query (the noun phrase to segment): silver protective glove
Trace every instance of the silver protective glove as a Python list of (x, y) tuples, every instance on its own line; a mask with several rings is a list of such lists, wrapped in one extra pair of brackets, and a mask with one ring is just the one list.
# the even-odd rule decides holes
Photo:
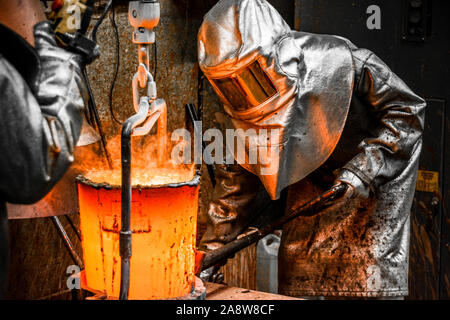
[(352, 172), (343, 168), (337, 176), (334, 184), (343, 183), (347, 185), (347, 189), (346, 194), (343, 196), (351, 199), (356, 198), (364, 199), (368, 199), (370, 195), (370, 188), (357, 176)]
[(27, 84), (11, 63), (5, 59), (0, 59), (0, 82), (2, 89), (0, 103), (0, 137), (0, 198), (11, 203), (33, 203), (45, 196), (64, 174), (73, 161), (73, 152), (80, 133), (84, 108), (87, 103), (87, 93), (86, 86), (82, 73), (82, 62), (80, 56), (67, 51), (57, 46), (50, 23), (46, 21), (36, 24), (34, 29), (36, 50), (40, 64), (38, 75)]

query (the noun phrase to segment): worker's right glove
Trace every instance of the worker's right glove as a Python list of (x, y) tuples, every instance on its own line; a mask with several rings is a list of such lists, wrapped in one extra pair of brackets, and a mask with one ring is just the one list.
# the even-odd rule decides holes
[(335, 185), (339, 183), (344, 183), (348, 186), (346, 193), (343, 197), (347, 197), (351, 199), (356, 198), (365, 199), (369, 198), (370, 194), (370, 188), (357, 176), (352, 172), (343, 168), (338, 175), (335, 180)]
[(341, 184), (345, 184), (347, 188), (344, 195), (335, 200), (333, 205), (329, 209), (336, 211), (342, 210), (346, 211), (348, 208), (356, 206), (364, 206), (364, 202), (370, 197), (371, 191), (369, 187), (357, 176), (352, 172), (346, 169), (342, 169), (338, 174), (334, 182), (334, 186)]

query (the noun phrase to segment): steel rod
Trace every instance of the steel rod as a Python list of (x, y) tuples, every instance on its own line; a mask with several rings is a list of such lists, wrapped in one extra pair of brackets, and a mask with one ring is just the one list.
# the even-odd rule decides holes
[(131, 244), (131, 234), (132, 234), (130, 221), (131, 217), (131, 200), (132, 196), (131, 173), (131, 162), (132, 158), (131, 149), (131, 137), (133, 133), (133, 129), (144, 121), (148, 113), (149, 107), (148, 103), (145, 98), (142, 98), (138, 114), (133, 115), (125, 121), (122, 127), (121, 138), (121, 177), (122, 181), (121, 192), (121, 229), (119, 235), (119, 242), (121, 261), (121, 279), (119, 300), (128, 300), (130, 269), (130, 261), (132, 253)]
[(64, 244), (68, 251), (71, 256), (74, 263), (80, 267), (80, 269), (84, 269), (84, 265), (83, 261), (78, 255), (75, 250), (71, 241), (65, 230), (58, 217), (56, 216), (51, 216), (50, 219), (53, 223)]
[(197, 270), (200, 271), (207, 269), (228, 258), (243, 249), (258, 241), (288, 222), (300, 216), (312, 216), (321, 210), (322, 210), (332, 204), (334, 200), (342, 196), (348, 187), (344, 184), (339, 184), (329, 190), (311, 201), (295, 209), (288, 215), (282, 218), (278, 221), (254, 232), (230, 242), (219, 248), (205, 253), (201, 265)]
[(119, 242), (120, 242), (121, 270), (120, 292), (119, 299), (122, 300), (128, 300), (129, 290), (129, 286), (131, 250), (131, 228), (130, 224), (131, 208), (131, 137), (133, 126), (133, 116), (125, 121), (122, 128), (121, 141), (121, 153), (122, 175), (121, 204), (121, 226)]
[[(192, 104), (186, 104), (186, 108), (188, 112), (189, 117), (192, 123), (194, 130), (194, 136), (197, 130), (196, 127), (196, 121), (201, 121), (201, 120), (197, 113), (194, 105)], [(214, 168), (211, 164), (209, 164), (205, 163), (210, 179), (213, 188), (215, 187), (216, 183)], [(202, 150), (203, 152), (206, 148), (206, 144), (204, 140), (202, 139)]]
[(68, 222), (75, 233), (78, 239), (81, 241), (81, 235), (78, 228), (77, 228), (72, 220), (68, 215), (64, 215), (65, 218)]

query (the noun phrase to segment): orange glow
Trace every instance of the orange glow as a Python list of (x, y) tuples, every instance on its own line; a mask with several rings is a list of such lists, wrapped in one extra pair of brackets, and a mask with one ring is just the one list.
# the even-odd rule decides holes
[[(144, 172), (137, 171), (133, 172), (132, 184), (141, 186), (133, 187), (132, 194), (131, 223), (132, 233), (132, 253), (130, 271), (129, 299), (163, 299), (183, 296), (189, 293), (194, 279), (196, 229), (199, 185), (181, 184), (177, 186), (168, 186), (152, 187), (147, 185), (157, 185), (187, 181), (193, 179), (193, 172), (189, 170), (175, 170), (157, 169)], [(120, 172), (103, 171), (89, 174), (88, 178), (96, 182), (107, 180), (110, 184), (117, 185), (111, 189), (93, 186), (89, 183), (79, 182), (78, 187), (80, 215), (80, 226), (82, 234), (82, 243), (87, 287), (99, 291), (105, 292), (108, 297), (117, 298), (120, 290), (120, 266), (119, 239), (121, 203)]]
[[(133, 186), (155, 186), (173, 183), (180, 183), (189, 181), (193, 178), (193, 174), (192, 170), (182, 170), (175, 168), (163, 167), (165, 168), (149, 168), (143, 169), (137, 168), (133, 168), (132, 172), (131, 182)], [(105, 170), (103, 171), (91, 171), (84, 174), (85, 177), (96, 183), (107, 183), (116, 186), (121, 186), (121, 171), (117, 170)]]

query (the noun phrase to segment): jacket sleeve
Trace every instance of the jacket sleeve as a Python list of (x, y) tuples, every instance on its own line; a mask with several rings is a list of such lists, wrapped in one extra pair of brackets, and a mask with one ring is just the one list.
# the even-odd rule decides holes
[(49, 22), (43, 22), (35, 25), (35, 46), (40, 59), (41, 68), (35, 87), (30, 88), (12, 66), (0, 56), (0, 90), (1, 94), (0, 105), (0, 198), (9, 202), (27, 204), (35, 202), (44, 197), (64, 174), (73, 160), (73, 151), (81, 130), (82, 114), (87, 99), (85, 86), (80, 68), (81, 62), (80, 57), (57, 47)]
[(401, 173), (407, 165), (409, 160), (416, 149), (421, 147), (421, 137), (424, 126), (425, 101), (411, 91), (405, 83), (396, 75), (373, 53), (364, 49), (354, 49), (353, 53), (356, 70), (355, 93), (365, 104), (369, 106), (378, 124), (372, 134), (361, 142), (358, 147), (359, 153), (343, 167), (356, 175), (375, 192), (377, 187), (393, 179)]

